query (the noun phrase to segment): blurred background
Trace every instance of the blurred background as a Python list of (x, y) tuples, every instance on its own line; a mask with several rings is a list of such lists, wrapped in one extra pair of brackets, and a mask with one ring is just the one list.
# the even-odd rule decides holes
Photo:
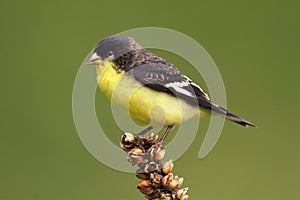
[[(81, 63), (97, 42), (104, 37), (136, 27), (155, 26), (173, 29), (188, 35), (200, 43), (208, 52), (216, 63), (222, 75), (226, 89), (228, 108), (255, 123), (259, 128), (243, 128), (230, 122), (226, 122), (221, 138), (209, 156), (202, 160), (198, 159), (198, 153), (209, 120), (205, 119), (191, 147), (175, 164), (174, 173), (185, 177), (184, 186), (188, 186), (191, 199), (222, 199), (265, 200), (300, 199), (300, 172), (299, 95), (299, 37), (300, 33), (299, 18), (299, 2), (290, 0), (282, 1), (185, 1), (181, 3), (158, 1), (61, 1), (55, 0), (49, 1), (0, 1), (0, 54), (1, 58), (0, 79), (1, 98), (0, 103), (0, 200), (31, 199), (55, 200), (138, 199), (145, 199), (135, 188), (138, 180), (134, 175), (115, 171), (102, 164), (91, 156), (81, 142), (75, 128), (72, 115), (72, 89), (76, 73)], [(110, 134), (109, 137), (113, 143), (118, 144), (121, 131), (112, 122), (109, 104), (100, 92), (96, 92), (96, 106), (100, 122)], [(181, 67), (189, 64), (184, 59), (167, 52), (155, 51), (175, 64), (186, 74), (194, 78), (191, 67)]]

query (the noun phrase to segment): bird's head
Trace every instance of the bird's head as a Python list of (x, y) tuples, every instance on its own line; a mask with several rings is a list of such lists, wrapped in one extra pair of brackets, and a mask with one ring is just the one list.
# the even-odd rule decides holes
[(86, 64), (99, 64), (103, 61), (105, 60), (112, 61), (125, 54), (125, 53), (139, 49), (143, 48), (138, 44), (136, 42), (133, 38), (125, 36), (117, 35), (113, 35), (115, 36), (110, 36), (105, 38), (97, 44), (91, 56), (86, 62)]

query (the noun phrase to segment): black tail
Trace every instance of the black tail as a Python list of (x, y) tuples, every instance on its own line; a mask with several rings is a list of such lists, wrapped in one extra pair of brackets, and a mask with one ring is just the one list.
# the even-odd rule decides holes
[(220, 114), (225, 116), (228, 119), (232, 121), (241, 125), (246, 126), (257, 127), (254, 124), (247, 120), (243, 119), (243, 118), (229, 112), (227, 109), (223, 108), (222, 107), (215, 104), (211, 103), (211, 105), (210, 105), (212, 110)]
[(228, 111), (226, 113), (226, 118), (234, 122), (244, 126), (249, 126), (256, 127), (254, 124), (249, 121), (246, 120), (238, 116), (233, 114)]
[[(206, 100), (201, 102), (202, 103), (201, 105), (202, 106), (211, 110), (226, 117), (228, 119), (232, 121), (241, 125), (246, 126), (257, 127), (254, 124), (247, 120), (243, 119), (243, 118), (231, 113), (226, 109), (208, 100)], [(205, 103), (204, 105), (203, 103), (204, 101)], [(199, 102), (199, 106), (200, 104)]]

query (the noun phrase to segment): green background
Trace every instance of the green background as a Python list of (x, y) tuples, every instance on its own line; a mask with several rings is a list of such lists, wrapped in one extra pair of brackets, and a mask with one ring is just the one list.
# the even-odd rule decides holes
[[(100, 163), (90, 155), (81, 142), (75, 128), (72, 116), (72, 89), (75, 76), (80, 64), (97, 42), (104, 37), (136, 27), (155, 26), (173, 29), (188, 35), (198, 41), (209, 53), (216, 63), (223, 77), (227, 94), (228, 108), (254, 122), (259, 127), (246, 129), (226, 121), (221, 138), (211, 154), (203, 160), (198, 160), (198, 152), (206, 130), (200, 130), (191, 147), (175, 164), (174, 173), (185, 177), (185, 186), (189, 186), (191, 199), (234, 199), (265, 200), (300, 199), (300, 187), (299, 106), (299, 37), (300, 33), (299, 20), (299, 2), (290, 0), (282, 1), (184, 1), (179, 4), (174, 1), (81, 1), (2, 1), (0, 3), (0, 49), (1, 61), (0, 84), (1, 94), (0, 111), (1, 115), (0, 138), (0, 200), (31, 199), (55, 200), (134, 199), (143, 199), (142, 195), (134, 188), (138, 180), (131, 174), (122, 173), (111, 169)], [(104, 125), (110, 134), (110, 139), (117, 145), (121, 131), (108, 119)], [(96, 97), (98, 115), (110, 115), (110, 109), (100, 110), (102, 105), (110, 105), (98, 91)], [(179, 66), (186, 61), (167, 53), (160, 53)], [(192, 70), (182, 68), (185, 74), (192, 76)]]

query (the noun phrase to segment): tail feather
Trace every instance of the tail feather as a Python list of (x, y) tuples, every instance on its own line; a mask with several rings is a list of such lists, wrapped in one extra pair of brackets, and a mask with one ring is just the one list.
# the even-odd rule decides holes
[(246, 126), (257, 127), (254, 124), (247, 120), (243, 118), (231, 113), (226, 109), (222, 107), (212, 103), (211, 105), (211, 109), (216, 112), (220, 114), (225, 116), (228, 119), (232, 121), (241, 125)]
[(249, 121), (242, 118), (229, 112), (228, 110), (226, 113), (226, 118), (234, 122), (244, 126), (248, 126), (257, 127), (254, 124)]
[(223, 108), (220, 106), (211, 102), (212, 101), (207, 101), (209, 105), (207, 107), (211, 110), (219, 114), (224, 116), (231, 121), (232, 121), (243, 126), (249, 126), (256, 127), (255, 125), (247, 120), (232, 113), (227, 110), (228, 109)]

